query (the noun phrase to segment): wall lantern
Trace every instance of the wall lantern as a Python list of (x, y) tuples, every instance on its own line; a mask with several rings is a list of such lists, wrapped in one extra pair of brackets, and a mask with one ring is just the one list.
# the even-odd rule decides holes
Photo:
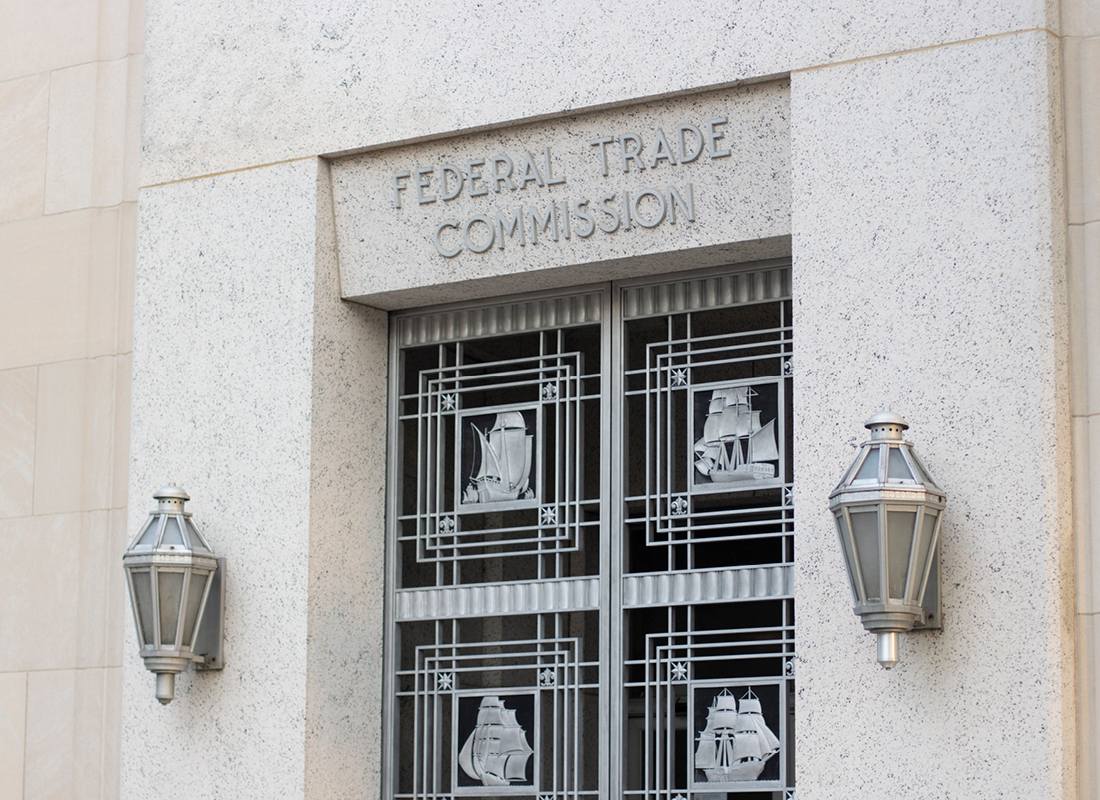
[(878, 661), (888, 670), (898, 663), (899, 634), (917, 628), (941, 628), (938, 564), (938, 537), (946, 498), (902, 434), (909, 426), (900, 415), (884, 410), (871, 417), (864, 425), (872, 432), (870, 441), (865, 442), (830, 499), (855, 603), (854, 612), (861, 617), (865, 629), (878, 635)]
[(183, 505), (190, 497), (179, 487), (171, 485), (154, 493), (158, 505), (133, 541), (123, 557), (141, 651), (147, 669), (156, 673), (156, 697), (164, 705), (174, 698), (175, 675), (195, 661), (198, 669), (220, 669), (224, 666), (222, 643), (225, 559), (216, 557), (202, 537)]

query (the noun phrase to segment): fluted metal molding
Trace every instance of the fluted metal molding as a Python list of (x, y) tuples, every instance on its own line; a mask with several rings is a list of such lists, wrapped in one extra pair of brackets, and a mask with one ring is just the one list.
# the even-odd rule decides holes
[(707, 602), (749, 600), (764, 598), (793, 597), (793, 567), (789, 565), (674, 572), (627, 576), (623, 583), (623, 606), (628, 607), (661, 606)]
[(585, 578), (476, 585), (428, 589), (401, 590), (396, 593), (396, 616), (398, 621), (405, 621), (482, 616), (575, 611), (598, 608), (600, 596), (599, 578)]
[(623, 316), (628, 319), (633, 318), (747, 304), (789, 298), (791, 293), (790, 268), (785, 266), (774, 268), (729, 274), (721, 276), (672, 281), (665, 283), (629, 287), (623, 291)]
[(558, 297), (553, 297), (404, 317), (398, 320), (398, 338), (401, 346), (423, 345), (471, 338), (533, 331), (600, 322), (602, 314), (602, 295), (596, 292)]

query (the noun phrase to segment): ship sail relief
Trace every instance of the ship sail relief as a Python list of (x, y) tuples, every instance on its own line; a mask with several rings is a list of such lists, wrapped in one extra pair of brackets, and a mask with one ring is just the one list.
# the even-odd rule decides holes
[(497, 414), (491, 428), (486, 432), (471, 423), (471, 427), (476, 435), (475, 446), (476, 473), (471, 476), (462, 497), (462, 504), (502, 502), (520, 499), (533, 499), (534, 493), (529, 486), (533, 449), (533, 436), (528, 434), (522, 413), (514, 411)]
[(712, 392), (702, 435), (694, 445), (695, 467), (699, 474), (717, 483), (775, 478), (775, 466), (769, 462), (778, 460), (779, 456), (776, 440), (774, 419), (761, 425), (761, 411), (753, 409), (753, 399), (758, 393), (748, 386), (716, 387)]
[(768, 727), (762, 716), (760, 700), (749, 689), (738, 704), (729, 689), (724, 689), (715, 698), (709, 709), (705, 728), (699, 735), (694, 767), (705, 772), (707, 782), (749, 781), (758, 779), (768, 760), (779, 752), (780, 741)]
[(525, 731), (516, 720), (516, 711), (505, 707), (498, 696), (486, 696), (481, 699), (475, 729), (466, 740), (459, 753), (459, 764), (464, 773), (472, 779), (481, 781), (484, 786), (504, 786), (527, 782), (527, 763), (534, 751), (527, 742)]

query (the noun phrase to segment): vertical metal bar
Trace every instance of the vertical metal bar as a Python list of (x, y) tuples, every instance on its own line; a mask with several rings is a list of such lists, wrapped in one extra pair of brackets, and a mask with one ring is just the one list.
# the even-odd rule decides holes
[(601, 337), (601, 463), (603, 467), (600, 480), (601, 506), (600, 519), (606, 521), (601, 527), (600, 567), (601, 583), (600, 629), (603, 640), (600, 650), (600, 686), (599, 697), (600, 725), (599, 785), (600, 797), (621, 798), (623, 766), (621, 760), (615, 758), (615, 768), (611, 767), (610, 752), (621, 752), (624, 700), (622, 658), (622, 610), (621, 593), (624, 507), (621, 498), (624, 488), (622, 447), (624, 442), (622, 373), (624, 360), (620, 296), (614, 286), (607, 286), (603, 296), (603, 318), (610, 321), (603, 326)]
[[(401, 423), (397, 422), (400, 414), (399, 402), (400, 382), (398, 378), (400, 367), (398, 343), (398, 322), (391, 317), (389, 327), (389, 373), (387, 407), (388, 418), (396, 422), (387, 426), (387, 468), (390, 482), (385, 501), (385, 523), (386, 545), (384, 549), (385, 574), (384, 579), (386, 589), (384, 601), (382, 715), (383, 729), (391, 738), (395, 731), (396, 671), (397, 667), (396, 628), (393, 601), (396, 579), (399, 492), (403, 490), (400, 479), (401, 471), (397, 468), (400, 439)], [(383, 748), (381, 758), (381, 781), (383, 796), (391, 796), (396, 792), (394, 762), (398, 747)]]
[[(435, 793), (441, 791), (442, 765), (442, 742), (444, 733), (441, 722), (439, 688), (439, 683), (437, 678), (429, 682), (430, 692), (426, 703), (430, 711), (429, 718), (432, 734), (432, 770), (431, 791)], [(436, 630), (436, 646), (433, 650), (434, 655), (435, 673), (438, 673), (442, 665), (442, 651), (439, 647), (443, 622), (437, 621), (435, 626)]]
[[(462, 384), (463, 367), (465, 366), (466, 353), (464, 344), (460, 342), (455, 344), (455, 383), (456, 407), (461, 411), (462, 404), (460, 388)], [(456, 467), (454, 479), (460, 486), (462, 481), (461, 468), (461, 440), (460, 419), (457, 414), (454, 421), (457, 451), (455, 455)], [(459, 550), (452, 548), (450, 552), (451, 584), (458, 585), (461, 581), (461, 575), (462, 561), (457, 558)], [(456, 508), (455, 533), (459, 532), (461, 524)], [(437, 571), (437, 586), (441, 583), (442, 572)], [(457, 534), (451, 543), (458, 543)]]
[[(678, 531), (671, 514), (671, 502), (674, 491), (674, 469), (673, 464), (676, 447), (671, 391), (667, 380), (662, 384), (660, 369), (654, 372), (654, 380), (659, 399), (659, 404), (663, 405), (664, 417), (663, 421), (664, 435), (661, 439), (665, 442), (665, 455), (661, 466), (665, 474), (664, 487), (658, 509), (668, 529), (668, 542), (676, 542)], [(665, 321), (666, 338), (665, 351), (666, 357), (671, 357), (674, 332), (673, 316), (667, 315)], [(668, 548), (669, 570), (675, 569), (675, 546)]]

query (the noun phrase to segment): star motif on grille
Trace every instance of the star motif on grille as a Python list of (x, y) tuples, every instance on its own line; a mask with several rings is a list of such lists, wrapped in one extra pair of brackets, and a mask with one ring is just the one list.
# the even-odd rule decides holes
[(552, 795), (547, 794), (543, 794), (539, 796), (539, 800), (553, 800), (553, 799)]
[(675, 516), (681, 516), (686, 514), (688, 509), (688, 503), (685, 497), (681, 496), (678, 496), (671, 501), (671, 514)]
[(673, 800), (685, 800), (685, 796), (681, 794), (677, 794), (674, 798)]
[(540, 520), (543, 525), (549, 525), (556, 524), (557, 520), (557, 508), (553, 506), (543, 506), (540, 511)]
[(439, 689), (444, 691), (452, 689), (454, 680), (453, 673), (447, 672), (439, 673), (437, 677), (437, 685)]
[(441, 398), (441, 402), (443, 410), (454, 410), (457, 405), (457, 399), (455, 394), (444, 394)]
[(543, 384), (542, 385), (541, 393), (543, 400), (556, 400), (558, 397), (558, 388), (556, 384), (548, 382)]
[(551, 668), (546, 668), (541, 671), (539, 675), (539, 681), (541, 686), (552, 686), (556, 685), (556, 673)]
[(795, 790), (791, 789), (786, 791), (784, 795), (784, 800), (795, 800)]
[(784, 503), (787, 505), (793, 505), (793, 489), (789, 487), (784, 489)]
[(438, 526), (440, 532), (446, 534), (453, 533), (456, 527), (454, 517), (445, 517), (440, 519)]
[(687, 368), (677, 368), (672, 370), (672, 386), (684, 386), (687, 382)]
[(675, 662), (671, 667), (672, 679), (677, 681), (682, 680), (686, 680), (687, 676), (687, 668), (685, 662)]

